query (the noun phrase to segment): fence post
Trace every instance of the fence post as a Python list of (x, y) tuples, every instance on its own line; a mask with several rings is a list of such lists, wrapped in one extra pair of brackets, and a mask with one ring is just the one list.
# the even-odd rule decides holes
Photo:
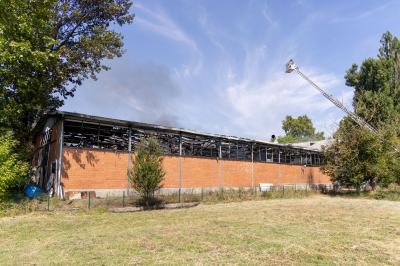
[(202, 186), (201, 191), (201, 201), (203, 201), (204, 197), (204, 190)]
[(122, 206), (125, 207), (125, 191), (123, 191), (123, 197)]
[(181, 200), (181, 188), (179, 188), (178, 195), (178, 201), (180, 204)]
[(90, 211), (91, 207), (91, 194), (89, 190), (88, 195), (88, 208)]
[(47, 201), (47, 210), (50, 211), (50, 194), (48, 194)]

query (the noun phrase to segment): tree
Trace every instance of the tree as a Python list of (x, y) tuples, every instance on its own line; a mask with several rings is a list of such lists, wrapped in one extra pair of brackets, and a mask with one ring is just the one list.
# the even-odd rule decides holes
[(316, 132), (316, 130), (313, 126), (311, 119), (306, 115), (301, 116), (294, 118), (289, 115), (282, 121), (282, 128), (285, 132), (285, 136), (278, 137), (278, 143), (291, 143), (304, 141), (317, 140), (324, 140), (324, 132)]
[(11, 190), (20, 188), (24, 186), (26, 182), (27, 178), (27, 174), (29, 169), (29, 165), (20, 154), (22, 153), (15, 152), (17, 144), (18, 144), (9, 131), (7, 133), (0, 135), (0, 194), (4, 193)]
[(364, 128), (361, 128), (348, 117), (347, 117), (340, 122), (339, 128), (334, 135), (334, 143), (325, 148), (325, 164), (321, 167), (324, 172), (331, 176), (333, 182), (337, 181), (340, 185), (348, 187), (355, 187), (358, 192), (363, 184), (369, 184), (374, 188), (376, 183), (383, 187), (395, 181), (398, 175), (399, 160), (391, 145), (394, 134), (388, 131), (377, 135)]
[[(346, 81), (346, 85), (354, 88), (354, 92), (353, 105), (356, 113), (362, 117), (376, 128), (385, 128), (388, 126), (399, 125), (400, 121), (400, 46), (399, 41), (396, 37), (392, 36), (390, 32), (386, 32), (381, 39), (381, 46), (377, 58), (369, 58), (363, 61), (360, 67), (355, 64), (348, 70), (345, 77)], [(400, 128), (396, 126), (396, 133), (400, 136)]]
[(346, 85), (354, 88), (353, 106), (356, 113), (363, 118), (378, 130), (377, 136), (351, 123), (350, 118), (345, 118), (340, 124), (339, 128), (335, 134), (335, 143), (325, 151), (325, 171), (336, 181), (348, 186), (353, 186), (358, 189), (363, 182), (385, 186), (394, 181), (400, 182), (400, 159), (391, 146), (399, 142), (400, 130), (399, 126), (400, 120), (400, 49), (399, 40), (388, 32), (381, 37), (381, 46), (377, 57), (364, 60), (360, 67), (354, 63), (345, 75)]
[(163, 153), (161, 148), (155, 138), (150, 138), (147, 140), (143, 139), (136, 147), (135, 161), (134, 163), (133, 172), (130, 177), (129, 177), (133, 187), (141, 196), (144, 204), (148, 207), (151, 207), (155, 201), (154, 200), (154, 193), (158, 190), (162, 188), (162, 184), (165, 173), (162, 165), (163, 159), (162, 155)]
[(12, 129), (18, 138), (27, 144), (30, 140), (32, 128), (44, 113), (62, 106), (65, 99), (73, 96), (76, 89), (87, 78), (95, 78), (100, 71), (109, 69), (102, 60), (121, 56), (123, 52), (122, 36), (111, 27), (114, 24), (121, 25), (132, 22), (133, 16), (128, 12), (132, 4), (130, 0), (98, 0), (94, 1), (82, 0), (1, 0), (0, 5), (1, 14), (0, 19), (0, 128)]

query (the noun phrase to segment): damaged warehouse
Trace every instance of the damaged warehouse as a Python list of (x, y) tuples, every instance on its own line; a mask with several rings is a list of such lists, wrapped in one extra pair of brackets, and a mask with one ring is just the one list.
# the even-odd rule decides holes
[(34, 182), (46, 191), (54, 191), (57, 196), (62, 197), (69, 191), (95, 191), (98, 196), (110, 194), (121, 194), (129, 188), (128, 174), (134, 163), (135, 146), (143, 138), (156, 137), (164, 152), (164, 167), (165, 173), (163, 192), (190, 189), (253, 188), (262, 183), (270, 183), (275, 185), (288, 184), (322, 184), (330, 183), (330, 179), (320, 171), (319, 167), (323, 161), (321, 152), (317, 150), (229, 136), (201, 133), (188, 130), (107, 118), (67, 112), (57, 112), (48, 115), (40, 125), (34, 145), (33, 165), (36, 173)]

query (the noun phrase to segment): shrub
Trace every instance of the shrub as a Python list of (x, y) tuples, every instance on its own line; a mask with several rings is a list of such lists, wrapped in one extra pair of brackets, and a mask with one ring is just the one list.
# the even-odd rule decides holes
[(371, 197), (378, 200), (385, 200), (396, 201), (400, 201), (400, 193), (398, 190), (386, 189), (384, 190), (377, 191), (374, 193), (370, 193), (370, 197)]
[(385, 197), (385, 192), (380, 191), (376, 192), (373, 196), (374, 198), (379, 200), (380, 199), (384, 199)]
[(25, 161), (22, 155), (16, 149), (18, 143), (13, 137), (11, 133), (3, 133), (0, 137), (0, 195), (8, 191), (16, 189), (23, 187), (26, 183), (29, 169), (29, 163)]
[(133, 169), (133, 172), (130, 177), (129, 177), (133, 187), (141, 196), (142, 202), (145, 206), (150, 207), (156, 204), (154, 193), (162, 187), (162, 183), (165, 173), (162, 167), (162, 150), (155, 138), (150, 138), (147, 140), (143, 139), (136, 147), (135, 161)]

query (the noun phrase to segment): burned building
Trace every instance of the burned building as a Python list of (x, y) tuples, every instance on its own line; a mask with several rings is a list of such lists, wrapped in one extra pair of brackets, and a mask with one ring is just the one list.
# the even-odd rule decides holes
[(164, 152), (163, 166), (166, 173), (163, 186), (163, 191), (170, 191), (190, 189), (251, 188), (261, 183), (284, 184), (313, 184), (330, 183), (330, 179), (320, 171), (319, 167), (323, 162), (322, 153), (314, 149), (291, 146), (237, 137), (202, 133), (184, 129), (107, 118), (67, 112), (56, 112), (48, 115), (38, 126), (32, 163), (36, 173), (35, 183), (47, 191), (52, 190), (61, 198), (67, 191), (96, 191), (96, 195), (119, 194), (129, 188), (128, 174), (133, 166), (135, 148), (142, 138), (156, 137)]

